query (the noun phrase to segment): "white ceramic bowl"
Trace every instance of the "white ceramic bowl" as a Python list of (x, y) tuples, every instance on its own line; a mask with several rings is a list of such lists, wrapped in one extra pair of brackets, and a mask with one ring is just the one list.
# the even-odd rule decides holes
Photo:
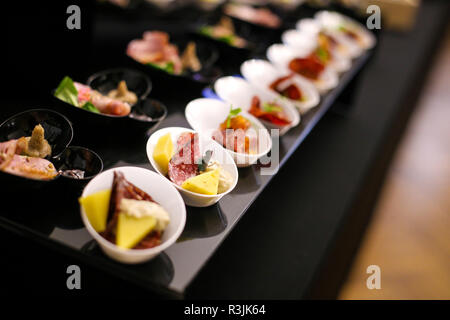
[(147, 193), (169, 213), (170, 221), (162, 236), (162, 243), (155, 247), (148, 249), (123, 249), (110, 242), (97, 233), (91, 225), (83, 208), (80, 205), (81, 217), (83, 222), (89, 233), (97, 242), (105, 254), (113, 259), (126, 264), (135, 264), (144, 262), (153, 258), (173, 244), (181, 234), (184, 228), (186, 220), (186, 209), (182, 198), (175, 188), (167, 180), (151, 170), (137, 167), (119, 167), (107, 170), (98, 175), (89, 182), (83, 190), (82, 197), (84, 197), (99, 191), (107, 189), (112, 187), (113, 175), (113, 171), (121, 171), (124, 175), (126, 179)]
[(186, 132), (196, 132), (190, 129), (179, 127), (167, 127), (159, 130), (153, 133), (148, 140), (146, 149), (148, 158), (153, 168), (179, 191), (184, 200), (187, 205), (195, 207), (205, 207), (210, 206), (216, 203), (225, 195), (232, 191), (236, 186), (238, 179), (238, 173), (236, 165), (230, 154), (221, 146), (210, 138), (199, 133), (199, 146), (200, 152), (203, 156), (208, 149), (213, 151), (211, 159), (218, 161), (225, 170), (230, 174), (233, 179), (233, 183), (227, 191), (216, 195), (206, 195), (193, 192), (184, 189), (174, 183), (168, 179), (163, 171), (158, 164), (154, 161), (153, 156), (154, 149), (160, 137), (170, 133), (175, 149), (176, 147), (176, 142), (181, 133)]
[(338, 43), (338, 49), (340, 54), (349, 59), (357, 58), (363, 51), (357, 44), (352, 41), (348, 39), (341, 33), (335, 30), (329, 28), (325, 29), (317, 19), (309, 18), (304, 18), (299, 20), (296, 24), (296, 29), (304, 33), (307, 33), (312, 35), (316, 35), (320, 32), (324, 32), (329, 35), (333, 37)]
[[(230, 104), (216, 99), (200, 98), (192, 101), (188, 104), (185, 110), (185, 115), (188, 122), (193, 129), (203, 135), (211, 137), (213, 132), (226, 120), (230, 110)], [(236, 163), (237, 167), (246, 167), (256, 163), (258, 159), (265, 155), (271, 150), (272, 144), (272, 140), (267, 130), (264, 126), (257, 118), (242, 110), (241, 114), (246, 118), (251, 121), (253, 127), (248, 130), (252, 134), (256, 134), (258, 137), (258, 153), (252, 154), (239, 153), (224, 148), (232, 157)]]
[[(370, 49), (375, 46), (376, 42), (376, 38), (365, 26), (353, 19), (337, 12), (324, 10), (316, 13), (314, 17), (320, 23), (322, 27), (328, 30), (332, 30), (336, 31), (342, 25), (350, 27), (358, 33), (362, 40), (363, 41), (359, 42), (352, 40), (349, 41), (357, 44), (361, 49), (366, 50)], [(338, 31), (342, 36), (343, 32)], [(348, 40), (349, 38), (344, 36), (344, 38)]]
[[(272, 44), (267, 50), (267, 59), (271, 62), (277, 67), (288, 72), (292, 72), (289, 69), (289, 63), (295, 58), (300, 58), (305, 57), (310, 53), (306, 50), (301, 50), (292, 48), (283, 44)], [(321, 94), (325, 93), (338, 85), (339, 78), (335, 70), (327, 66), (323, 71), (320, 76), (317, 80), (311, 80)]]
[(313, 83), (309, 80), (299, 75), (294, 75), (290, 81), (300, 89), (305, 100), (301, 101), (292, 100), (281, 96), (276, 91), (271, 89), (270, 86), (274, 81), (282, 77), (289, 75), (290, 73), (275, 67), (275, 66), (266, 60), (254, 59), (245, 61), (241, 66), (241, 72), (246, 79), (255, 86), (263, 90), (267, 90), (291, 102), (302, 114), (314, 107), (317, 106), (320, 101), (320, 96)]
[[(293, 29), (285, 31), (282, 35), (282, 42), (286, 45), (300, 51), (312, 52), (317, 47), (318, 43), (318, 34), (314, 34)], [(344, 72), (349, 70), (351, 66), (351, 60), (344, 56), (337, 50), (333, 50), (331, 53), (333, 59), (329, 65), (332, 68), (339, 73)]]
[(290, 125), (283, 126), (275, 125), (267, 121), (259, 120), (269, 129), (276, 129), (280, 130), (279, 135), (281, 136), (285, 134), (289, 129), (298, 125), (300, 121), (300, 117), (293, 104), (286, 99), (281, 98), (281, 96), (269, 90), (263, 90), (251, 84), (247, 81), (241, 78), (230, 76), (224, 77), (217, 80), (214, 85), (214, 90), (220, 98), (236, 107), (240, 107), (244, 111), (249, 112), (251, 105), (252, 98), (256, 96), (260, 97), (261, 103), (270, 102), (276, 102), (280, 105), (284, 112), (291, 122)]

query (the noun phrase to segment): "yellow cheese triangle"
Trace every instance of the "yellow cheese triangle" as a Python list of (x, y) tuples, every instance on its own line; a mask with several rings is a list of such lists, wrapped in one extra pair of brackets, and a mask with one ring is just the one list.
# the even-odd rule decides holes
[(118, 217), (116, 239), (116, 244), (120, 247), (126, 249), (130, 249), (134, 247), (148, 234), (152, 231), (156, 224), (156, 220), (154, 217), (150, 216), (140, 218), (136, 218), (123, 213), (120, 213)]
[(167, 133), (167, 134), (159, 138), (153, 152), (153, 157), (155, 161), (159, 166), (163, 173), (167, 173), (168, 170), (168, 166), (169, 162), (173, 155), (173, 144), (172, 139), (170, 133)]
[(209, 171), (199, 175), (190, 178), (183, 182), (181, 187), (187, 190), (197, 193), (209, 195), (217, 195), (220, 173), (220, 169), (214, 169), (216, 170)]
[(111, 190), (107, 188), (107, 190), (100, 191), (79, 199), (79, 203), (83, 208), (85, 212), (90, 223), (96, 232), (103, 232), (106, 228), (107, 217), (108, 213)]

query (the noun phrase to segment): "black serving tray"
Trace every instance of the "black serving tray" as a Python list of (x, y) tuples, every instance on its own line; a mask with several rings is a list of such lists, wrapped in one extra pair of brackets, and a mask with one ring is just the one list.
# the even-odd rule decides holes
[[(146, 288), (157, 293), (174, 297), (183, 297), (185, 290), (214, 252), (274, 176), (259, 175), (261, 169), (257, 164), (250, 167), (239, 169), (239, 180), (236, 188), (216, 205), (206, 208), (197, 208), (187, 207), (187, 223), (179, 241), (153, 260), (140, 265), (126, 265), (115, 262), (104, 255), (82, 224), (77, 201), (81, 189), (70, 194), (65, 194), (64, 190), (55, 190), (51, 198), (55, 199), (54, 203), (46, 208), (45, 216), (35, 212), (30, 214), (26, 204), (19, 205), (13, 210), (0, 216), (0, 222), (5, 226), (14, 227), (44, 245), (55, 248), (59, 251), (82, 260), (87, 264)], [(339, 85), (323, 97), (319, 106), (313, 109), (303, 116), (300, 125), (292, 129), (281, 138), (279, 146), (281, 166), (285, 163), (322, 117), (356, 76), (371, 55), (370, 50), (354, 61), (352, 68), (341, 76)], [(131, 165), (152, 169), (148, 161), (145, 150), (147, 136), (143, 135), (132, 140), (123, 141), (111, 139), (107, 141), (83, 140), (83, 145), (97, 151), (103, 160), (105, 169), (126, 165)], [(184, 116), (184, 107), (192, 97), (172, 96), (164, 100), (169, 107), (169, 113), (166, 119), (162, 122), (161, 127), (180, 126), (189, 127)]]

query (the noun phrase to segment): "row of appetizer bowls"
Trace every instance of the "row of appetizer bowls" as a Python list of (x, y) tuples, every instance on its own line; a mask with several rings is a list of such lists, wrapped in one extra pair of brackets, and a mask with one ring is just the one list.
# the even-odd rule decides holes
[[(123, 263), (139, 263), (150, 259), (174, 243), (183, 231), (186, 219), (185, 204), (198, 207), (211, 206), (234, 189), (238, 180), (238, 167), (251, 166), (272, 149), (272, 138), (267, 129), (271, 129), (272, 136), (280, 136), (299, 124), (301, 114), (316, 106), (319, 102), (321, 94), (337, 85), (339, 73), (349, 69), (352, 59), (373, 46), (375, 41), (372, 35), (360, 25), (346, 17), (332, 12), (319, 12), (314, 19), (305, 19), (298, 21), (297, 30), (287, 30), (282, 37), (284, 44), (276, 44), (269, 47), (267, 53), (268, 60), (248, 60), (241, 65), (242, 77), (222, 77), (215, 82), (214, 89), (219, 99), (201, 98), (189, 102), (185, 110), (185, 116), (192, 129), (176, 127), (164, 128), (154, 132), (148, 139), (146, 151), (149, 160), (156, 172), (137, 167), (123, 167), (107, 170), (96, 176), (86, 185), (79, 200), (82, 219), (87, 229), (107, 255)], [(126, 117), (130, 121), (145, 121), (150, 119), (131, 116), (133, 109), (146, 99), (149, 89), (143, 89), (143, 93), (134, 92), (134, 97), (126, 87), (136, 89), (131, 80), (127, 81), (121, 75), (115, 77), (114, 85), (105, 80), (103, 87), (91, 79), (87, 85), (75, 83), (69, 78), (65, 78), (54, 92), (55, 97), (68, 107), (100, 117), (119, 118)], [(123, 110), (123, 105), (111, 101), (123, 96), (134, 100), (122, 102), (127, 104), (125, 114), (103, 114), (102, 107)], [(162, 119), (168, 111), (164, 107)]]

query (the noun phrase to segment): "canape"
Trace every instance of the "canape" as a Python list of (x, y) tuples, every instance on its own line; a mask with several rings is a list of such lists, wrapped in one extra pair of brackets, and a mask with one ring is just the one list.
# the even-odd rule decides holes
[(251, 83), (262, 90), (268, 90), (291, 102), (300, 111), (301, 115), (317, 105), (320, 101), (320, 95), (312, 82), (302, 77), (276, 67), (266, 60), (253, 59), (244, 62), (241, 66), (241, 74)]
[(162, 128), (152, 134), (147, 143), (147, 156), (154, 169), (174, 185), (182, 196), (188, 206), (203, 207), (215, 204), (225, 195), (232, 191), (237, 184), (238, 176), (237, 169), (232, 157), (217, 143), (207, 136), (202, 135), (190, 129), (178, 127)]
[(183, 231), (186, 219), (186, 210), (183, 200), (172, 184), (155, 172), (143, 168), (133, 167), (119, 167), (105, 171), (90, 181), (84, 189), (79, 200), (82, 220), (87, 230), (107, 256), (122, 263), (133, 264), (145, 262), (153, 258), (173, 244)]
[(162, 31), (153, 30), (149, 31), (145, 31), (140, 39), (135, 39), (129, 42), (125, 53), (143, 70), (149, 71), (154, 75), (164, 76), (168, 78), (172, 78), (188, 79), (197, 82), (208, 82), (212, 68), (218, 57), (218, 52), (210, 46), (205, 45), (202, 41), (193, 40), (186, 36), (180, 37), (174, 40), (170, 38), (169, 34)]
[(341, 33), (339, 31), (327, 28), (324, 27), (317, 19), (311, 18), (304, 18), (299, 20), (296, 24), (296, 29), (304, 33), (312, 35), (317, 35), (321, 34), (327, 37), (329, 41), (335, 42), (336, 49), (341, 55), (350, 59), (354, 59), (362, 54), (363, 50), (359, 45), (348, 39)]
[(167, 115), (167, 109), (161, 102), (146, 97), (151, 89), (151, 83), (149, 78), (140, 72), (129, 69), (112, 69), (99, 72), (89, 77), (87, 85), (73, 80), (69, 76), (65, 76), (53, 93), (56, 107), (68, 114), (76, 126), (86, 132), (85, 128), (93, 125), (105, 128), (110, 126), (121, 127), (127, 127), (127, 132), (146, 131), (158, 125)]
[(366, 50), (371, 49), (376, 43), (376, 39), (373, 33), (372, 33), (364, 26), (360, 23), (353, 19), (337, 12), (329, 11), (323, 10), (325, 11), (320, 11), (315, 14), (315, 18), (321, 25), (321, 26), (327, 30), (331, 30), (343, 36), (342, 39), (345, 39), (350, 42), (358, 45), (361, 49)]
[(272, 44), (267, 51), (267, 57), (274, 65), (289, 72), (293, 72), (313, 82), (320, 93), (324, 93), (337, 86), (339, 80), (336, 72), (332, 67), (327, 66), (311, 53), (309, 49), (300, 50), (292, 48), (282, 44)]
[(241, 78), (229, 76), (218, 79), (214, 85), (215, 91), (219, 97), (234, 107), (238, 107), (256, 117), (269, 129), (278, 129), (280, 136), (284, 134), (291, 128), (297, 126), (300, 121), (299, 115), (296, 109), (290, 102), (276, 94), (267, 90), (263, 90), (250, 84), (249, 82)]
[(78, 185), (80, 181), (86, 181), (102, 171), (103, 165), (101, 158), (93, 151), (80, 147), (69, 146), (73, 136), (73, 131), (69, 120), (62, 115), (54, 111), (43, 109), (34, 109), (15, 115), (3, 122), (0, 126), (0, 174), (7, 185), (9, 191), (18, 189), (24, 191), (29, 188), (41, 188), (48, 185), (61, 176), (68, 179), (65, 183), (72, 185)]
[(332, 37), (324, 33), (320, 33), (314, 34), (292, 29), (285, 31), (282, 35), (282, 40), (284, 44), (296, 49), (309, 51), (311, 56), (317, 59), (326, 66), (329, 66), (338, 72), (344, 72), (350, 69), (351, 65), (351, 60), (347, 57), (341, 54), (338, 48), (338, 42)]
[(188, 122), (193, 129), (201, 134), (214, 139), (225, 148), (227, 152), (231, 154), (238, 167), (245, 167), (256, 163), (258, 159), (265, 155), (271, 150), (272, 144), (272, 139), (264, 125), (257, 118), (238, 107), (217, 99), (201, 98), (190, 101), (185, 110), (185, 115)]

